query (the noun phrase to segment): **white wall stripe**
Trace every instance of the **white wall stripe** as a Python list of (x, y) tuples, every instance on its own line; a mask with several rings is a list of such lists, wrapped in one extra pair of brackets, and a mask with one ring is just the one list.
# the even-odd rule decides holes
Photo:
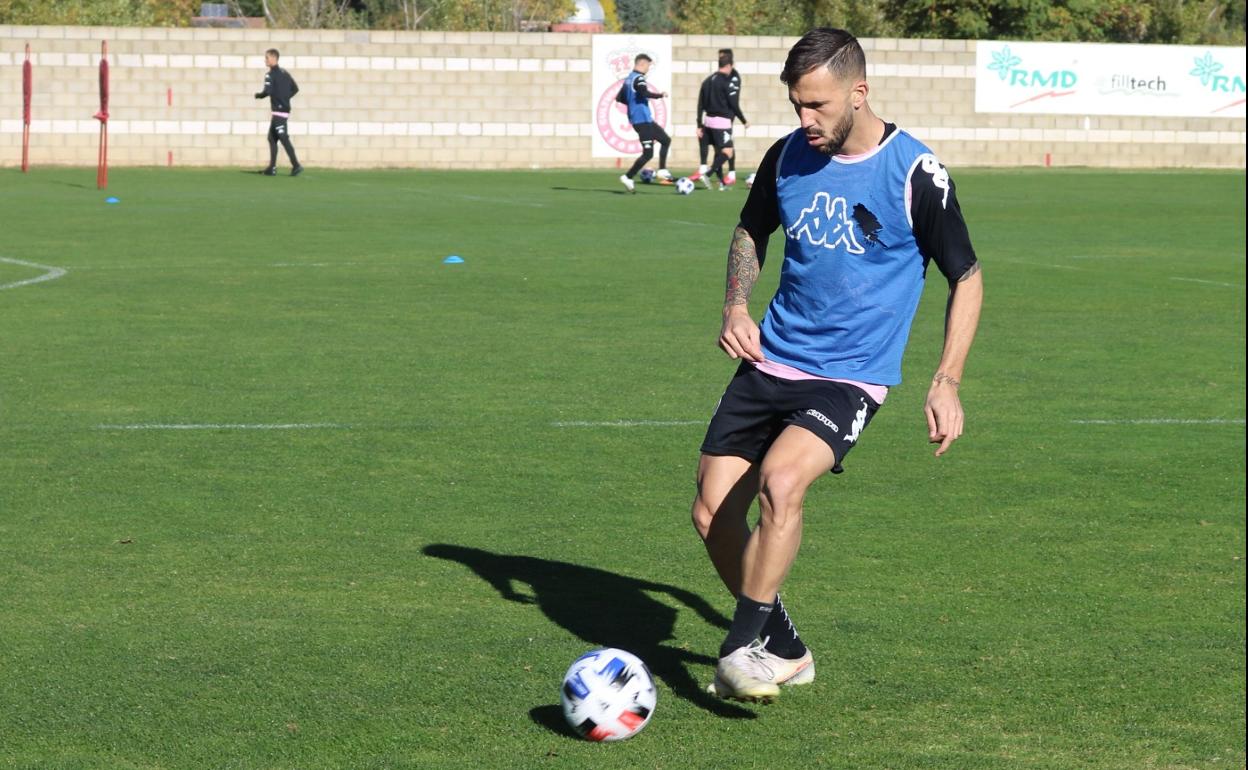
[[(1058, 129), (1007, 129), (965, 126), (919, 127), (908, 127), (910, 133), (935, 141), (957, 141), (1074, 143), (1103, 142), (1106, 132)], [(172, 120), (162, 121), (113, 119), (109, 125), (113, 134), (157, 136), (200, 136), (206, 133), (247, 135), (267, 133), (268, 121), (232, 121)], [(297, 118), (291, 122), (291, 135), (359, 135), (365, 133), (364, 124), (353, 121), (302, 121)], [(98, 134), (98, 123), (93, 120), (32, 120), (33, 134), (90, 135)], [(593, 125), (587, 121), (574, 123), (542, 123), (520, 124), (528, 127), (528, 136), (590, 136)], [(372, 122), (369, 135), (428, 135), (430, 123)], [(1190, 144), (1242, 145), (1248, 142), (1248, 132), (1192, 132)], [(483, 136), (486, 124), (475, 122), (433, 123), (432, 134), (438, 136)], [(737, 129), (740, 137), (781, 138), (795, 129), (789, 124), (752, 124), (748, 130)], [(1171, 132), (1140, 132), (1130, 143), (1171, 145)], [(21, 120), (0, 120), (0, 134), (21, 134)], [(668, 132), (680, 137), (693, 137), (696, 128), (681, 123)]]

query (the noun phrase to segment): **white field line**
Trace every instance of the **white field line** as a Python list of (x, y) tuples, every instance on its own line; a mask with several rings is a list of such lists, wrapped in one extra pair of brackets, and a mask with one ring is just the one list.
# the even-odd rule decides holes
[(1079, 419), (1071, 420), (1071, 424), (1090, 425), (1245, 425), (1245, 419), (1223, 418), (1200, 419), (1156, 418), (1154, 419)]
[(703, 425), (707, 422), (703, 420), (617, 420), (613, 421), (556, 421), (551, 423), (551, 427), (566, 428), (592, 428), (601, 427), (618, 428), (641, 427), (669, 427), (699, 425)]
[(1023, 260), (1000, 257), (992, 257), (991, 261), (1035, 267), (1040, 267), (1065, 270), (1078, 271), (1083, 271), (1084, 268), (1075, 266), (1054, 264), (1050, 263), (1033, 262), (1028, 260)]
[(10, 289), (56, 279), (64, 276), (68, 271), (64, 268), (44, 265), (6, 257), (0, 256), (0, 262), (47, 271), (41, 275), (32, 278), (0, 285), (0, 290)]
[(303, 430), (326, 429), (347, 429), (349, 425), (333, 423), (292, 423), (270, 424), (190, 423), (185, 424), (163, 423), (138, 423), (134, 424), (103, 424), (94, 426), (98, 430), (121, 431), (156, 430)]
[(1243, 284), (1238, 284), (1208, 280), (1180, 277), (1171, 277), (1170, 280), (1202, 284), (1241, 289), (1245, 288)]

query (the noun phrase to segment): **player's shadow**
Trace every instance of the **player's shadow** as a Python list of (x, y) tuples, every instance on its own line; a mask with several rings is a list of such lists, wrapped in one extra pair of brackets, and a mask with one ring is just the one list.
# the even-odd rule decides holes
[[(497, 590), (503, 599), (525, 604), (535, 604), (548, 618), (592, 646), (624, 648), (640, 657), (673, 694), (721, 716), (733, 718), (754, 718), (753, 712), (708, 694), (687, 669), (690, 664), (716, 665), (716, 658), (665, 644), (673, 637), (677, 610), (651, 597), (651, 593), (669, 596), (700, 615), (706, 622), (726, 629), (730, 622), (698, 595), (678, 587), (565, 562), (524, 556), (504, 555), (469, 547), (446, 544), (431, 544), (422, 549), (426, 555), (464, 564)], [(531, 710), (533, 720), (558, 732), (566, 732), (558, 708), (546, 706)], [(516, 586), (527, 586), (532, 593), (521, 592)]]

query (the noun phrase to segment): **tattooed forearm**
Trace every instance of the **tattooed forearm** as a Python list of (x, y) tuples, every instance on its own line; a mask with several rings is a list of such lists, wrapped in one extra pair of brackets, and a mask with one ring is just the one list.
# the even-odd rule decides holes
[(755, 242), (747, 230), (739, 226), (734, 231), (728, 257), (725, 306), (742, 305), (747, 304), (751, 293), (760, 271), (760, 266)]

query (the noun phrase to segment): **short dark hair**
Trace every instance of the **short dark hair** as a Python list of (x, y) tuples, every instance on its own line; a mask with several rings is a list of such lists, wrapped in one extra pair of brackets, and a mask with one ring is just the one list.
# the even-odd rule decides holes
[(814, 29), (805, 34), (790, 50), (779, 79), (792, 88), (803, 75), (823, 66), (840, 79), (866, 78), (865, 55), (856, 38), (845, 30), (825, 27)]
[(272, 55), (274, 59), (280, 60), (280, 52), (274, 48), (270, 48), (265, 51), (265, 55)]
[(725, 48), (723, 49), (719, 49), (718, 54), (718, 62), (720, 67), (731, 65), (734, 63), (732, 49)]
[(640, 53), (636, 55), (634, 62), (636, 63), (642, 61), (653, 61), (651, 57), (645, 53)]

